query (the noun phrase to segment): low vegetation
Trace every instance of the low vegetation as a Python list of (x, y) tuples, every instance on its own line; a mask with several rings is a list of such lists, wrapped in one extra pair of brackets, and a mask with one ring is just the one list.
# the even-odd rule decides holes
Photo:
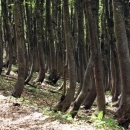
[[(101, 130), (120, 130), (122, 129), (118, 124), (113, 118), (114, 113), (116, 109), (115, 107), (112, 107), (110, 92), (106, 92), (106, 98), (107, 106), (106, 113), (105, 117), (103, 117), (103, 113), (101, 110), (97, 115), (96, 111), (97, 109), (96, 100), (93, 104), (92, 108), (89, 110), (85, 110), (81, 107), (79, 112), (77, 116), (73, 119), (70, 114), (66, 113), (59, 112), (55, 112), (54, 113), (53, 108), (57, 103), (60, 98), (62, 92), (60, 91), (57, 93), (53, 93), (49, 91), (52, 90), (56, 89), (61, 85), (62, 81), (62, 79), (59, 80), (55, 86), (50, 85), (46, 83), (43, 84), (45, 85), (40, 85), (40, 83), (35, 83), (34, 85), (32, 81), (27, 85), (25, 85), (24, 91), (21, 97), (21, 98), (16, 99), (10, 95), (16, 81), (17, 76), (17, 73), (13, 72), (12, 72), (10, 76), (4, 76), (4, 70), (2, 76), (0, 76), (0, 94), (6, 97), (6, 100), (4, 104), (12, 103), (10, 104), (12, 104), (9, 111), (7, 109), (7, 113), (11, 113), (12, 109), (11, 108), (13, 107), (21, 109), (21, 112), (27, 110), (25, 111), (32, 112), (31, 108), (35, 108), (33, 109), (41, 112), (43, 116), (47, 118), (47, 121), (40, 122), (44, 124), (42, 127), (40, 125), (40, 130), (41, 128), (43, 129), (46, 122), (51, 124), (52, 122), (56, 121), (60, 123), (60, 128), (57, 128), (59, 124), (55, 124), (54, 129), (58, 129), (60, 130), (62, 127), (62, 125), (67, 124), (64, 127), (72, 126), (71, 127), (70, 129), (78, 129), (80, 126), (80, 129)], [(32, 125), (29, 128), (29, 123), (25, 125), (30, 129)], [(5, 126), (6, 127), (1, 130), (6, 130), (7, 126), (6, 124)], [(33, 125), (33, 119), (29, 119), (32, 123)], [(46, 129), (49, 130), (49, 126), (46, 126)], [(34, 79), (37, 74), (35, 73), (33, 77), (34, 77)], [(3, 99), (0, 99), (1, 102), (4, 102)], [(38, 123), (34, 124), (38, 127)], [(41, 118), (36, 119), (41, 121)], [(53, 125), (51, 125), (50, 128), (53, 128)], [(3, 110), (4, 106), (0, 108)], [(29, 114), (25, 112), (25, 115)], [(19, 127), (19, 124), (15, 126)], [(10, 127), (14, 129), (14, 126)], [(24, 125), (24, 129), (28, 129), (25, 127)], [(78, 87), (78, 82), (77, 84), (77, 89)], [(24, 105), (25, 106), (27, 107), (25, 109)], [(9, 117), (7, 118), (11, 118), (13, 117)], [(36, 128), (35, 125), (34, 128)]]

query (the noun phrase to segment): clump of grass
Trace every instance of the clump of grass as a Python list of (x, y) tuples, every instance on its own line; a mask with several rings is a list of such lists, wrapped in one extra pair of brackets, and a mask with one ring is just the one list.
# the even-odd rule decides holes
[(94, 114), (92, 114), (91, 119), (91, 120), (93, 123), (94, 127), (98, 130), (122, 130), (122, 129), (119, 125), (118, 127), (118, 123), (111, 117), (104, 117), (103, 115), (103, 111), (100, 111), (97, 116)]
[(44, 108), (42, 109), (47, 116), (48, 114), (50, 118), (51, 116), (52, 120), (53, 118), (58, 120), (59, 121), (63, 123), (70, 123), (74, 122), (74, 120), (70, 114), (65, 114), (59, 111), (58, 112), (50, 111), (50, 109), (42, 107)]
[(3, 94), (6, 95), (10, 95), (10, 93), (11, 93), (16, 82), (17, 81), (12, 80), (8, 80), (8, 78), (6, 79), (1, 76), (0, 79), (0, 89), (3, 90)]

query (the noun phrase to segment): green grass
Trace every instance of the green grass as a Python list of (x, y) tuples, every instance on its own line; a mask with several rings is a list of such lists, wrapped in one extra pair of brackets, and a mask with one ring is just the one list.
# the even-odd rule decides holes
[(58, 112), (50, 111), (50, 109), (46, 108), (43, 107), (42, 109), (45, 114), (48, 115), (50, 116), (48, 117), (52, 117), (51, 118), (59, 121), (63, 123), (74, 123), (75, 121), (71, 116), (70, 114), (66, 114), (59, 111)]
[(93, 113), (90, 120), (93, 122), (94, 127), (98, 130), (122, 130), (122, 129), (119, 125), (118, 127), (118, 123), (111, 117), (103, 117), (103, 113), (101, 110), (96, 117), (95, 113), (94, 115)]
[[(37, 87), (35, 88), (28, 85), (25, 85), (25, 88), (22, 94), (22, 97), (17, 99), (17, 102), (19, 102), (28, 106), (32, 106), (39, 109), (42, 109), (43, 113), (49, 116), (49, 118), (60, 121), (60, 122), (65, 123), (70, 123), (83, 124), (87, 122), (94, 126), (95, 129), (96, 127), (96, 130), (121, 130), (121, 126), (120, 128), (117, 123), (112, 117), (112, 116), (114, 112), (111, 105), (111, 102), (108, 102), (107, 109), (106, 108), (107, 113), (107, 117), (103, 117), (103, 113), (101, 112), (96, 116), (95, 114), (91, 114), (97, 110), (97, 101), (95, 100), (91, 109), (87, 114), (86, 111), (82, 109), (79, 110), (78, 115), (77, 117), (73, 119), (70, 114), (59, 112), (54, 113), (56, 112), (51, 111), (53, 108), (57, 103), (60, 98), (61, 94), (58, 94), (63, 92), (56, 93), (52, 93), (49, 91), (50, 89), (55, 90), (62, 84), (63, 80), (64, 79), (60, 79), (57, 84), (58, 85), (54, 86), (47, 84), (45, 86), (41, 87), (39, 85), (41, 84), (38, 82), (34, 84), (32, 82), (32, 84)], [(16, 80), (11, 78), (0, 76), (0, 89), (5, 92), (2, 94), (5, 94), (9, 96), (12, 91), (14, 86), (16, 82)], [(110, 98), (110, 92), (106, 92), (105, 94), (106, 98)], [(32, 79), (35, 79), (37, 77), (37, 73), (34, 73)], [(13, 67), (13, 71), (14, 71), (18, 68), (14, 66)], [(67, 84), (68, 86), (68, 82), (67, 80)], [(77, 85), (78, 86), (79, 86), (78, 82)]]

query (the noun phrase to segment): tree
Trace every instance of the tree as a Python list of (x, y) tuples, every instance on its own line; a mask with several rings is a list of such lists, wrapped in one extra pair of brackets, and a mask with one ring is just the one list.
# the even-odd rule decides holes
[(118, 55), (119, 59), (119, 63), (121, 74), (122, 87), (121, 90), (121, 100), (119, 106), (119, 108), (116, 115), (117, 118), (119, 123), (120, 124), (126, 128), (128, 128), (128, 125), (130, 121), (130, 87), (129, 83), (130, 79), (130, 57), (128, 45), (128, 41), (126, 31), (124, 17), (124, 12), (125, 6), (122, 5), (124, 5), (124, 1), (120, 0), (113, 0), (113, 4), (114, 20), (115, 28), (116, 42)]
[(64, 112), (67, 111), (70, 106), (72, 101), (74, 97), (76, 84), (76, 79), (75, 68), (75, 64), (73, 52), (73, 38), (71, 34), (71, 30), (69, 29), (71, 29), (70, 25), (69, 12), (68, 4), (68, 0), (63, 0), (63, 8), (64, 22), (65, 38), (66, 42), (67, 56), (68, 66), (69, 82), (69, 87), (67, 91), (67, 93), (65, 97), (63, 99), (55, 108), (56, 111), (59, 110)]
[(1, 20), (2, 22), (1, 17), (1, 12), (0, 15), (0, 74), (1, 76), (3, 65), (3, 47), (2, 34), (2, 24)]
[[(26, 38), (28, 45), (27, 43), (28, 47), (27, 45), (28, 49), (28, 54), (26, 56), (26, 60), (27, 64), (26, 64), (27, 68), (26, 66), (27, 70), (27, 73), (29, 73), (27, 77), (26, 76), (25, 84), (29, 82), (31, 80), (33, 73), (35, 69), (35, 65), (34, 67), (35, 64), (34, 59), (35, 61), (34, 57), (36, 53), (35, 54), (36, 48), (36, 41), (35, 43), (36, 39), (36, 36), (34, 36), (35, 33), (34, 28), (35, 24), (33, 23), (33, 19), (35, 22), (34, 18), (34, 14), (33, 16), (34, 12), (33, 14), (32, 3), (29, 7), (29, 0), (26, 0), (25, 8), (26, 14), (25, 12), (26, 18), (26, 26), (27, 30), (26, 34)], [(28, 64), (28, 67), (27, 65)]]
[(5, 40), (7, 44), (7, 60), (5, 64), (7, 64), (8, 68), (6, 73), (8, 76), (11, 70), (12, 62), (12, 55), (13, 57), (12, 52), (12, 44), (11, 33), (9, 23), (8, 12), (7, 5), (7, 1), (6, 0), (2, 0), (2, 10), (4, 23), (5, 33)]
[(86, 59), (84, 59), (85, 55), (85, 49), (84, 34), (84, 30), (83, 32), (84, 26), (84, 21), (83, 23), (84, 19), (83, 21), (84, 17), (83, 12), (84, 11), (83, 4), (82, 0), (76, 0), (77, 14), (77, 29), (78, 31), (76, 32), (78, 36), (76, 37), (77, 39), (77, 47), (78, 45), (77, 50), (77, 54), (78, 52), (77, 57), (78, 58), (75, 58), (77, 64), (78, 64), (76, 68), (77, 68), (79, 73), (77, 73), (77, 75), (79, 78), (80, 86), (78, 92), (79, 90), (78, 95), (81, 90), (83, 85), (83, 77), (85, 69), (85, 65)]
[(87, 0), (89, 1), (85, 1), (85, 11), (87, 14), (86, 13), (88, 23), (88, 27), (89, 35), (91, 54), (88, 65), (87, 66), (84, 76), (83, 86), (82, 89), (79, 94), (75, 101), (74, 100), (74, 105), (71, 111), (72, 116), (74, 117), (77, 113), (78, 109), (79, 111), (80, 106), (87, 95), (88, 89), (89, 89), (88, 84), (89, 81), (90, 83), (90, 76), (92, 72), (93, 74), (93, 66), (95, 69), (94, 68), (95, 80), (95, 84), (97, 93), (98, 103), (98, 108), (104, 112), (105, 112), (105, 100), (103, 86), (101, 70), (101, 59), (99, 49), (98, 35), (97, 32), (98, 31), (97, 26), (97, 17), (98, 11), (97, 6), (98, 2), (93, 0)]
[(44, 56), (43, 49), (44, 37), (42, 36), (43, 34), (43, 25), (42, 21), (43, 22), (42, 18), (43, 12), (42, 7), (43, 9), (43, 2), (45, 1), (41, 0), (40, 1), (36, 1), (36, 10), (35, 8), (36, 13), (35, 16), (36, 14), (36, 19), (37, 19), (36, 23), (37, 29), (36, 27), (37, 42), (38, 57), (39, 65), (39, 74), (35, 81), (38, 82), (43, 82), (43, 81), (45, 77), (45, 69)]
[(16, 84), (12, 93), (12, 97), (13, 96), (17, 98), (21, 96), (24, 86), (25, 76), (25, 70), (26, 66), (25, 61), (25, 44), (24, 35), (24, 31), (23, 26), (24, 28), (23, 21), (23, 13), (22, 9), (23, 11), (22, 4), (23, 0), (14, 0), (14, 9), (15, 21), (16, 37), (17, 47), (18, 67), (18, 79)]
[[(46, 1), (46, 30), (47, 36), (45, 36), (49, 39), (47, 39), (47, 43), (49, 48), (48, 47), (49, 59), (49, 64), (48, 64), (50, 76), (49, 74), (48, 78), (49, 82), (53, 82), (51, 83), (55, 82), (56, 79), (56, 82), (59, 78), (59, 76), (57, 76), (56, 59), (56, 55), (55, 50), (56, 48), (54, 43), (55, 41), (54, 37), (55, 31), (53, 29), (52, 21), (52, 17), (51, 12), (53, 15), (55, 11), (54, 9), (56, 1), (54, 2), (53, 0), (53, 3), (51, 0), (47, 0), (49, 1)], [(51, 7), (51, 2), (52, 2), (52, 6)], [(55, 19), (53, 19), (54, 21), (55, 24)], [(52, 7), (52, 11), (51, 9)]]

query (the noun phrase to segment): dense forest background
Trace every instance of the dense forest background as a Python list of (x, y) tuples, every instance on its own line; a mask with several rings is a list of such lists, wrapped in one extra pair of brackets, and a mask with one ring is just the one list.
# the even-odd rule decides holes
[[(58, 112), (56, 111), (66, 112), (72, 104), (72, 106), (70, 113), (72, 117), (75, 117), (81, 105), (83, 105), (85, 109), (90, 109), (95, 99), (97, 99), (97, 103), (98, 111), (102, 111), (105, 116), (105, 109), (106, 105), (105, 100), (105, 92), (110, 91), (112, 98), (112, 103), (117, 101), (118, 109), (114, 116), (118, 123), (125, 128), (128, 128), (130, 120), (130, 51), (130, 0), (1, 0), (0, 3), (0, 66), (0, 75), (10, 75), (13, 65), (18, 68), (14, 71), (18, 74), (17, 81), (11, 95), (17, 98), (20, 97), (24, 89), (24, 85), (38, 82), (43, 86), (45, 82), (54, 85), (62, 78), (63, 82), (59, 90), (62, 90), (61, 98), (58, 104), (54, 106), (53, 111)], [(33, 73), (37, 73), (36, 79), (33, 79)], [(76, 83), (79, 83), (78, 91), (76, 91)], [(69, 82), (68, 86), (66, 83), (67, 79)], [(6, 72), (2, 70), (6, 67)]]

